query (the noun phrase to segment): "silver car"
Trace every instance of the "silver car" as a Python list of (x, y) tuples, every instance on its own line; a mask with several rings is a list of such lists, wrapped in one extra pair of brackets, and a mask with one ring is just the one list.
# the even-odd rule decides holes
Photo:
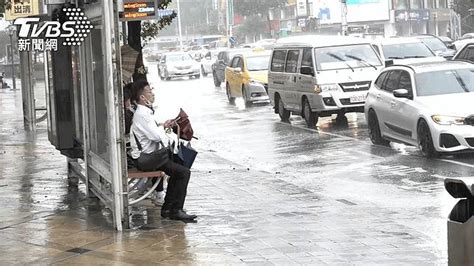
[(189, 53), (183, 52), (170, 52), (162, 55), (160, 62), (158, 65), (158, 74), (162, 80), (169, 80), (175, 77), (182, 77), (187, 76), (191, 78), (200, 78), (200, 64), (193, 59)]

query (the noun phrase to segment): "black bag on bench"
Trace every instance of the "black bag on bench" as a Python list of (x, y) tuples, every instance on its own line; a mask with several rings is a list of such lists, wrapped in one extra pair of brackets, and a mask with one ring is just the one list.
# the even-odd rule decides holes
[[(157, 150), (150, 153), (141, 153), (139, 158), (136, 161), (136, 165), (139, 170), (144, 171), (154, 171), (156, 170), (168, 162), (171, 158), (172, 152), (167, 148), (166, 148), (162, 142), (160, 142), (163, 148)], [(132, 133), (133, 134), (139, 150), (142, 151), (142, 147), (136, 136)]]

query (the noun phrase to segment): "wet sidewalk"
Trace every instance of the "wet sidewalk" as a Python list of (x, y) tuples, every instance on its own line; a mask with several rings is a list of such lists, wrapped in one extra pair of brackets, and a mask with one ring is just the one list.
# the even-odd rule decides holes
[[(188, 211), (199, 215), (198, 223), (190, 224), (162, 219), (159, 214), (160, 209), (147, 200), (139, 206), (133, 208), (132, 222), (134, 229), (119, 233), (112, 230), (112, 214), (96, 200), (86, 198), (84, 186), (80, 185), (78, 191), (67, 187), (66, 159), (48, 142), (46, 122), (40, 123), (36, 134), (24, 132), (21, 110), (21, 91), (0, 90), (0, 187), (2, 207), (0, 214), (0, 265), (23, 264), (54, 264), (77, 265), (114, 264), (164, 264), (168, 265), (185, 264), (215, 265), (230, 264), (285, 265), (296, 264), (326, 265), (411, 264), (446, 264), (446, 252), (431, 245), (429, 236), (391, 219), (385, 218), (376, 207), (328, 197), (288, 182), (286, 175), (252, 170), (219, 157), (207, 147), (197, 146), (200, 153), (193, 169), (186, 205)], [(411, 214), (395, 214), (406, 220)]]

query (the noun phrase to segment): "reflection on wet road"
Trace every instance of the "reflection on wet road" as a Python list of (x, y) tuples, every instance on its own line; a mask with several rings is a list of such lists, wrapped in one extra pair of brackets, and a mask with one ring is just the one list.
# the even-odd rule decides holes
[[(375, 219), (384, 219), (391, 220), (398, 225), (414, 229), (428, 239), (430, 248), (441, 257), (446, 256), (446, 218), (455, 202), (444, 190), (443, 181), (446, 177), (474, 177), (474, 155), (458, 156), (444, 156), (439, 159), (425, 159), (417, 148), (394, 143), (389, 147), (375, 146), (369, 141), (366, 121), (363, 114), (346, 114), (346, 119), (337, 119), (333, 117), (320, 119), (316, 129), (308, 129), (300, 116), (292, 116), (289, 124), (281, 122), (270, 105), (258, 105), (247, 107), (238, 98), (235, 105), (228, 104), (223, 84), (221, 88), (214, 87), (211, 78), (196, 80), (183, 79), (170, 82), (154, 82), (161, 119), (174, 116), (177, 106), (184, 108), (189, 114), (199, 140), (194, 143), (199, 149), (209, 151), (231, 162), (232, 167), (241, 167), (274, 174), (276, 182), (284, 181), (314, 193), (321, 198), (366, 209), (367, 214)], [(371, 219), (361, 219), (359, 223), (370, 223)]]

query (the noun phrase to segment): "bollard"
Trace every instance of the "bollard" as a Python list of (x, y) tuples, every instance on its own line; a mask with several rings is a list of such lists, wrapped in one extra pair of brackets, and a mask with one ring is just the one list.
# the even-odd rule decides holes
[(473, 193), (474, 185), (468, 186), (463, 180), (447, 178), (444, 183), (445, 188), (452, 197), (460, 199), (452, 210), (447, 221), (448, 230), (448, 265), (474, 265), (474, 195)]

